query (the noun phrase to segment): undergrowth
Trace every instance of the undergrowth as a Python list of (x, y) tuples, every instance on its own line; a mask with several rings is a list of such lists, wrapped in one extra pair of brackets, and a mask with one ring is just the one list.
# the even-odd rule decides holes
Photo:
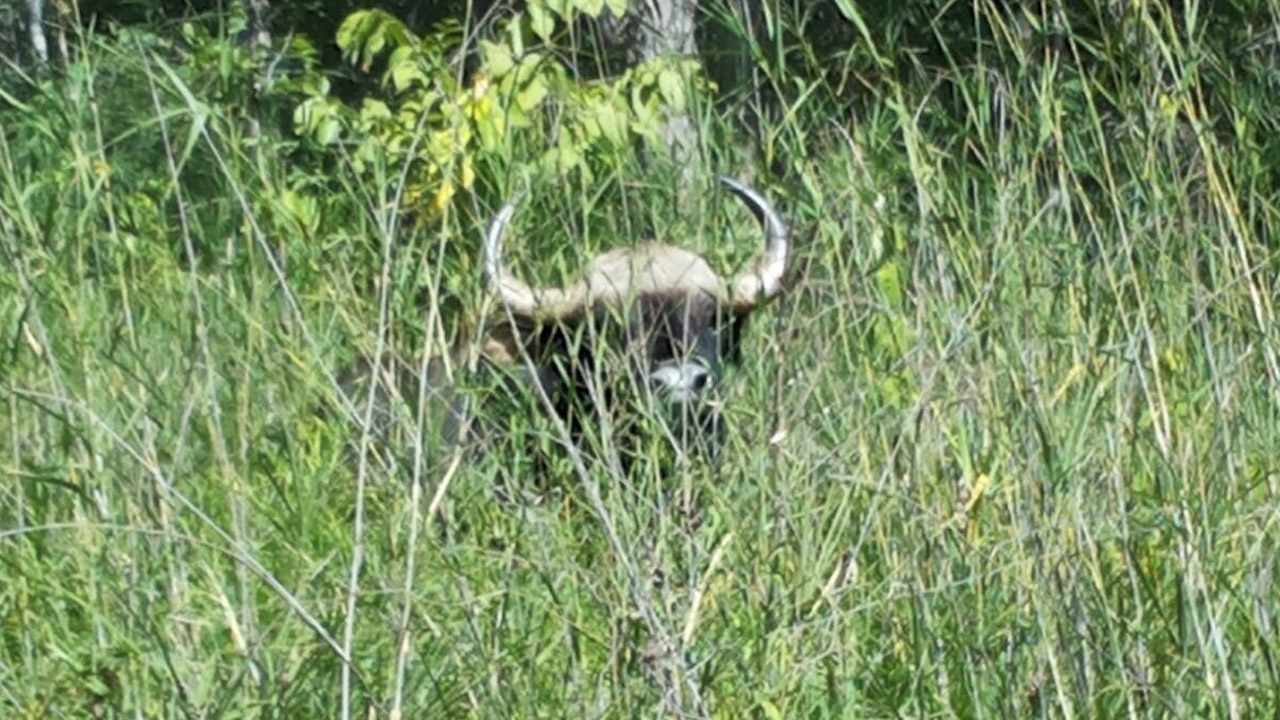
[[(785, 44), (759, 48), (766, 99), (749, 133), (732, 107), (693, 106), (703, 144), (694, 188), (677, 191), (680, 171), (624, 151), (589, 181), (526, 170), (544, 148), (528, 137), (479, 162), (479, 181), (437, 213), (403, 205), (401, 168), (354, 167), (340, 147), (312, 144), (268, 123), (252, 130), (235, 96), (165, 50), (126, 35), (83, 38), (79, 64), (8, 97), (0, 132), (0, 430), (0, 712), (6, 717), (427, 717), (1272, 717), (1280, 706), (1275, 648), (1280, 372), (1275, 313), (1277, 203), (1268, 70), (1232, 57), (1186, 15), (1138, 2), (1095, 44), (1071, 26), (1050, 31), (978, 2), (974, 13), (991, 30), (982, 48), (952, 48), (940, 35), (941, 66), (859, 45), (840, 67)], [(700, 251), (727, 273), (758, 251), (755, 225), (713, 182), (717, 171), (753, 179), (791, 222), (796, 251), (788, 294), (751, 319), (742, 365), (729, 371), (724, 397), (729, 433), (713, 462), (681, 461), (660, 440), (623, 469), (603, 452), (570, 453), (531, 396), (502, 407), (509, 434), (534, 440), (454, 455), (406, 415), (402, 442), (354, 463), (366, 398), (344, 395), (336, 378), (359, 355), (435, 356), (467, 336), (468, 315), (485, 301), (477, 259), (483, 225), (510, 193), (523, 194), (510, 251), (530, 278), (565, 279), (593, 253), (651, 235)], [(485, 391), (455, 367), (456, 382), (481, 398)]]

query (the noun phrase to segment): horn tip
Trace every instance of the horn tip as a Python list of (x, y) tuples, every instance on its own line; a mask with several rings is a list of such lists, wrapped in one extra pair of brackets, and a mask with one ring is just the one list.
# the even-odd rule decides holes
[(741, 191), (746, 189), (746, 186), (734, 178), (728, 175), (722, 174), (717, 176), (718, 180), (729, 187), (735, 190)]

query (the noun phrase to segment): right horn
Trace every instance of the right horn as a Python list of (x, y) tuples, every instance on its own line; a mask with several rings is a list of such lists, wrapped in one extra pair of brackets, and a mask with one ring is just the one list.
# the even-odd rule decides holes
[(730, 300), (735, 311), (742, 313), (748, 312), (779, 294), (783, 288), (782, 281), (787, 268), (789, 248), (788, 231), (785, 224), (769, 202), (757, 191), (729, 177), (721, 176), (720, 180), (727, 186), (750, 208), (763, 225), (766, 243), (764, 251), (750, 266), (730, 282)]

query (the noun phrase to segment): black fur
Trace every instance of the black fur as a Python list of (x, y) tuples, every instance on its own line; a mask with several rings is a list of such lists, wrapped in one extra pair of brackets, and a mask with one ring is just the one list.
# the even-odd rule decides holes
[[(516, 362), (535, 369), (522, 377), (539, 382), (557, 415), (564, 421), (574, 443), (581, 443), (590, 426), (598, 422), (605, 411), (620, 431), (645, 424), (627, 415), (637, 408), (662, 412), (673, 436), (687, 448), (713, 449), (722, 427), (717, 411), (702, 398), (679, 407), (665, 407), (661, 397), (654, 397), (647, 381), (651, 373), (665, 362), (696, 361), (708, 369), (711, 385), (717, 384), (726, 366), (740, 361), (739, 337), (745, 317), (734, 315), (709, 296), (678, 297), (649, 296), (639, 298), (621, 308), (599, 307), (591, 312), (539, 326), (516, 327), (515, 344), (524, 350)], [(627, 438), (626, 431), (614, 434), (615, 439)]]

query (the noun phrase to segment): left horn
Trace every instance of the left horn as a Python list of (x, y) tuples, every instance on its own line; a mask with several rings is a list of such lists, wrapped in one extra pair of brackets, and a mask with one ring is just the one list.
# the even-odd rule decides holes
[(765, 234), (765, 250), (754, 263), (732, 280), (730, 285), (731, 301), (735, 310), (741, 313), (748, 312), (779, 294), (783, 288), (782, 282), (789, 259), (789, 244), (787, 227), (771, 204), (757, 191), (729, 177), (721, 176), (720, 180), (746, 204), (762, 223)]
[(582, 290), (576, 287), (569, 291), (558, 288), (533, 288), (513, 275), (503, 259), (502, 239), (514, 213), (515, 203), (507, 203), (495, 216), (485, 234), (484, 253), (484, 271), (491, 289), (501, 300), (504, 307), (516, 316), (531, 319), (543, 317), (558, 317), (574, 310), (581, 304)]

